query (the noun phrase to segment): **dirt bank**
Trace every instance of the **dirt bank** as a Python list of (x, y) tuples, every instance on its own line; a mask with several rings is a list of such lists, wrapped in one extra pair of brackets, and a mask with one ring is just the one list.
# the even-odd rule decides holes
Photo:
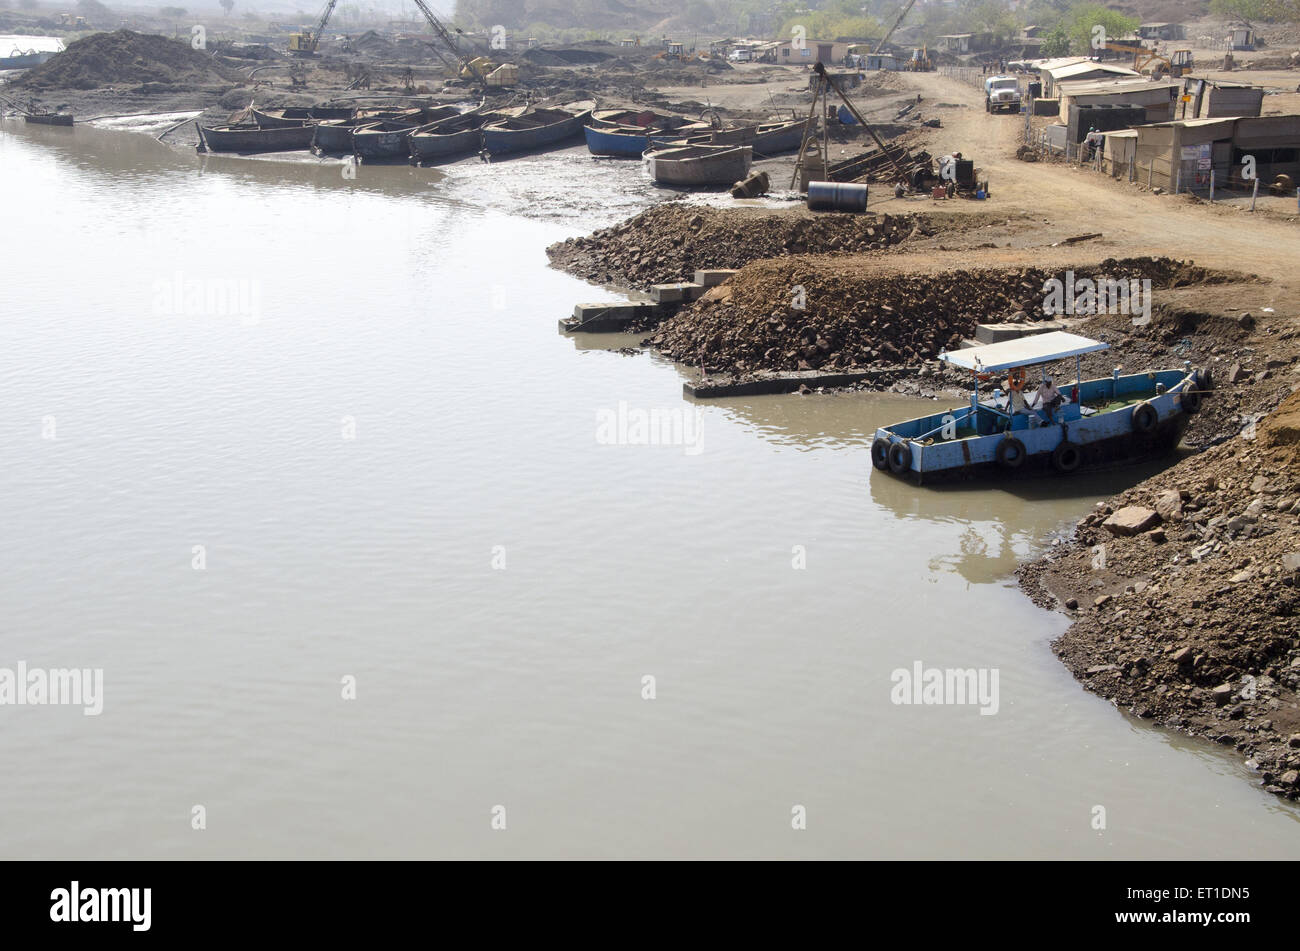
[(1076, 621), (1052, 647), (1084, 687), (1136, 715), (1241, 752), (1268, 791), (1295, 799), (1300, 793), (1300, 519), (1300, 393), (1290, 393), (1274, 413), (1228, 441), (1189, 458), (1104, 504), (1077, 525), (1073, 537), (1043, 560), (1020, 569), (1021, 585), (1043, 606), (1063, 605)]
[(695, 270), (709, 268), (735, 269), (760, 259), (792, 255), (878, 250), (897, 245), (911, 238), (930, 235), (941, 229), (955, 232), (981, 227), (986, 221), (979, 215), (818, 215), (796, 208), (775, 212), (766, 208), (717, 209), (670, 202), (653, 208), (615, 226), (552, 245), (546, 250), (553, 266), (595, 283), (643, 289), (655, 284), (690, 280)]

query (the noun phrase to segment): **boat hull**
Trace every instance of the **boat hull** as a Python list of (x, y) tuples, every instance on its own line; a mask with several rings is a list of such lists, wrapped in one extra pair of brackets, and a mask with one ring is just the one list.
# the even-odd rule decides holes
[[(906, 443), (910, 454), (907, 469), (890, 473), (917, 482), (931, 483), (985, 478), (1004, 479), (1061, 474), (1116, 465), (1162, 454), (1175, 448), (1190, 422), (1190, 414), (1183, 406), (1183, 392), (1196, 389), (1195, 376), (1180, 371), (1164, 371), (1154, 375), (1169, 388), (1162, 394), (1154, 395), (1132, 406), (1090, 415), (1079, 415), (1078, 405), (1063, 407), (1054, 422), (1046, 422), (1038, 412), (1016, 418), (1017, 429), (958, 439), (929, 438), (923, 441), (907, 437), (909, 433), (931, 433), (950, 419), (960, 420), (967, 407), (876, 430), (876, 442)], [(1009, 435), (1020, 441), (1024, 449), (1023, 462), (1010, 466), (999, 458), (999, 447)], [(1157, 414), (1153, 424), (1145, 430), (1139, 427), (1134, 417), (1137, 406), (1148, 403)], [(1055, 454), (1066, 441), (1078, 450), (1077, 461), (1071, 459), (1068, 468), (1058, 465)], [(1099, 387), (1112, 381), (1086, 381), (1084, 389)], [(1137, 376), (1120, 379), (1142, 382)], [(1020, 425), (1040, 420), (1042, 425)]]
[(356, 111), (354, 107), (321, 107), (282, 109), (264, 112), (254, 107), (251, 111), (253, 119), (259, 128), (271, 128), (296, 127), (309, 120), (314, 121), (337, 120), (350, 118)]
[(528, 120), (532, 114), (526, 113), (517, 120), (506, 120), (501, 123), (490, 123), (484, 126), (482, 132), (483, 149), (491, 156), (507, 154), (538, 151), (560, 147), (579, 137), (591, 113), (590, 108), (582, 111), (564, 115), (531, 127), (522, 127), (522, 122)]
[(626, 128), (612, 129), (600, 129), (587, 125), (583, 128), (588, 150), (593, 155), (602, 157), (639, 158), (649, 146), (649, 133), (645, 131), (634, 131)]
[(59, 51), (32, 51), (0, 58), (0, 70), (12, 70), (32, 68), (43, 64), (56, 55)]
[(352, 138), (354, 153), (364, 159), (376, 159), (391, 158), (408, 155), (407, 141), (415, 127), (396, 129), (370, 129), (362, 127), (356, 130)]
[(647, 169), (657, 184), (678, 187), (728, 186), (747, 177), (752, 161), (752, 148), (747, 146), (711, 148), (706, 146), (651, 151), (646, 154)]
[(480, 128), (470, 128), (444, 134), (434, 133), (414, 133), (409, 137), (407, 144), (410, 156), (417, 161), (444, 161), (477, 152), (481, 147), (482, 136)]
[(25, 122), (29, 123), (58, 126), (73, 126), (74, 122), (74, 117), (70, 114), (39, 114), (35, 115), (25, 115)]
[(305, 150), (311, 146), (314, 130), (312, 125), (304, 124), (294, 127), (266, 129), (250, 128), (219, 128), (199, 127), (199, 132), (204, 145), (209, 152), (259, 153)]

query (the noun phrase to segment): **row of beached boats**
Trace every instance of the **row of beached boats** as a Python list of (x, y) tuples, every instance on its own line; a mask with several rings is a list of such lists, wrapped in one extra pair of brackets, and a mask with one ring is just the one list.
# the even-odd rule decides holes
[(311, 107), (262, 110), (251, 106), (231, 124), (211, 126), (196, 123), (204, 151), (258, 153), (309, 149), (319, 154), (352, 154), (368, 161), (406, 158), (413, 164), (438, 164), (478, 153), (488, 158), (561, 147), (584, 135), (591, 155), (608, 158), (644, 159), (652, 177), (661, 184), (681, 186), (728, 185), (747, 176), (753, 159), (800, 149), (808, 127), (809, 119), (794, 119), (725, 127), (721, 123), (644, 110), (594, 109), (595, 103), (589, 100), (553, 106), (520, 105), (490, 108), (482, 104), (465, 112), (453, 105), (404, 108)]

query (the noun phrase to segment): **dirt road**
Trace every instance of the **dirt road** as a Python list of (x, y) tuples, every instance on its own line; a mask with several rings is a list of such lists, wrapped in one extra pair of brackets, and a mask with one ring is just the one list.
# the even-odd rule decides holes
[(1105, 245), (1115, 249), (1116, 257), (1144, 254), (1189, 258), (1204, 266), (1248, 270), (1275, 279), (1293, 292), (1300, 288), (1300, 223), (1241, 211), (1234, 205), (1209, 206), (1184, 196), (1154, 195), (1139, 187), (1115, 181), (1097, 173), (1062, 164), (1021, 162), (1014, 157), (1023, 123), (1019, 117), (987, 115), (981, 93), (973, 87), (937, 73), (901, 74), (905, 84), (922, 95), (924, 104), (955, 103), (959, 108), (926, 107), (926, 115), (940, 115), (944, 126), (933, 133), (931, 152), (937, 155), (958, 150), (986, 171), (992, 196), (988, 203), (944, 202), (944, 210), (992, 211), (996, 208), (1033, 214), (1075, 233), (1103, 232)]

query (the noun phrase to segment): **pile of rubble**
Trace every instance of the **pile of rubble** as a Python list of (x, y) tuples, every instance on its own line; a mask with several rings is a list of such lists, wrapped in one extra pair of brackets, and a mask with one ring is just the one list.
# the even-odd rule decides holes
[(217, 64), (210, 54), (191, 48), (190, 44), (161, 36), (118, 29), (114, 32), (93, 34), (70, 44), (65, 51), (26, 73), (14, 83), (17, 87), (35, 90), (76, 89), (89, 90), (117, 84), (128, 84), (154, 91), (166, 91), (176, 88), (228, 85), (239, 75)]
[[(993, 268), (902, 274), (873, 266), (869, 260), (819, 256), (757, 261), (664, 323), (650, 343), (677, 360), (732, 374), (760, 371), (832, 370), (918, 365), (974, 335), (976, 323), (1043, 320), (1044, 283), (1060, 272), (1041, 268)], [(1134, 258), (1074, 266), (1075, 279), (1106, 277), (1118, 280), (1149, 278), (1154, 288), (1217, 279), (1217, 274), (1168, 258)]]
[(1300, 393), (1292, 393), (1268, 418), (1247, 426), (1239, 436), (1182, 462), (1099, 507), (1077, 525), (1072, 539), (1042, 561), (1021, 570), (1021, 582), (1039, 603), (1063, 604), (1076, 621), (1053, 647), (1084, 687), (1138, 716), (1237, 750), (1269, 791), (1293, 799), (1300, 795), (1300, 509)]
[(706, 208), (671, 202), (654, 207), (618, 225), (557, 243), (546, 250), (553, 266), (593, 282), (643, 289), (655, 284), (688, 280), (696, 269), (735, 269), (762, 258), (821, 252), (861, 252), (896, 245), (914, 234), (930, 235), (934, 231), (926, 216), (771, 214), (759, 210)]

